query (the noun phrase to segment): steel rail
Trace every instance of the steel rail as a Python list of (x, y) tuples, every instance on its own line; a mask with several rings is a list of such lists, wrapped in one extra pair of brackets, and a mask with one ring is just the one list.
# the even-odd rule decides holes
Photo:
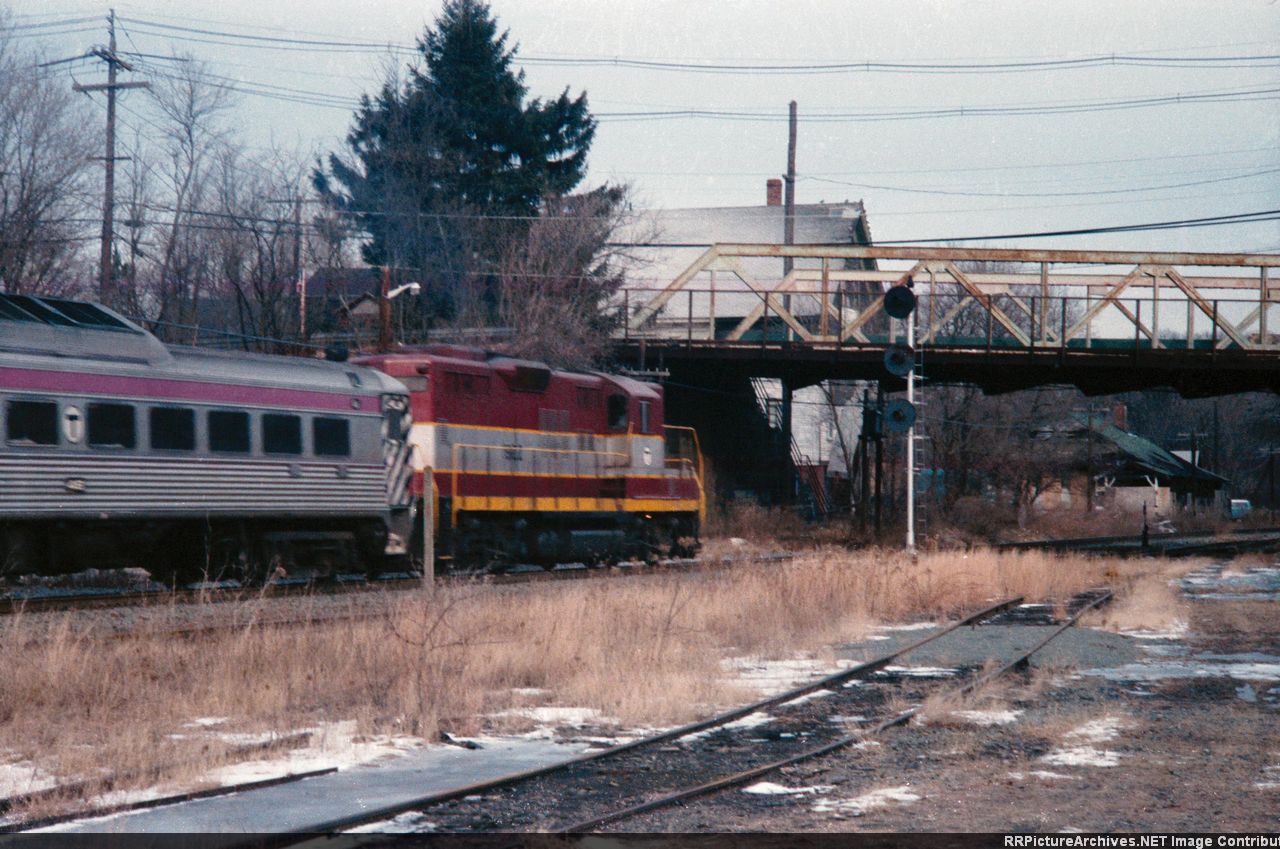
[[(560, 830), (560, 834), (574, 834), (592, 831), (606, 825), (656, 810), (746, 782), (788, 766), (814, 759), (838, 750), (856, 745), (889, 728), (905, 724), (921, 711), (921, 706), (915, 706), (884, 720), (866, 731), (846, 736), (790, 757), (744, 771), (575, 824)], [(944, 693), (943, 699), (963, 695), (1016, 668), (1024, 668), (1029, 662), (1030, 657), (1077, 622), (1082, 615), (1110, 599), (1113, 593), (1109, 590), (1085, 605), (1049, 635), (1014, 660), (994, 671)]]
[[(144, 770), (106, 775), (100, 778), (78, 781), (0, 799), (0, 815), (17, 808), (66, 796), (83, 796), (91, 792), (103, 792), (111, 790), (117, 785), (141, 778), (156, 778), (174, 770), (190, 766), (191, 760), (152, 767)], [(226, 757), (232, 761), (281, 749), (295, 748), (310, 741), (314, 735), (310, 732), (300, 732), (270, 740), (236, 746), (227, 750)]]
[(1021, 596), (1002, 601), (970, 614), (939, 631), (882, 656), (778, 694), (723, 713), (654, 735), (585, 754), (573, 759), (443, 791), (349, 816), (335, 818), (294, 833), (301, 834), (332, 833), (391, 818), (403, 813), (448, 801), (501, 788), (583, 764), (616, 756), (639, 748), (671, 741), (701, 731), (727, 724), (764, 708), (780, 705), (815, 691), (825, 689), (877, 671), (900, 657), (966, 625), (974, 625), (1021, 602)]
[(0, 834), (15, 833), (67, 823), (165, 806), (228, 795), (292, 783), (337, 772), (337, 766), (299, 773), (293, 773), (272, 778), (184, 793), (163, 797), (113, 805), (72, 813), (43, 817), (36, 819), (0, 825)]

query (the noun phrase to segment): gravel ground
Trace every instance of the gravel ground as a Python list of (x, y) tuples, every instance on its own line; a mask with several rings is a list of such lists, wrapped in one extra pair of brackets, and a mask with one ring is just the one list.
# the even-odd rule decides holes
[[(1186, 634), (1178, 639), (1144, 639), (1083, 629), (1068, 633), (1039, 671), (962, 707), (986, 711), (975, 716), (988, 720), (999, 711), (1017, 712), (1008, 724), (986, 725), (951, 714), (881, 735), (879, 746), (839, 753), (770, 778), (781, 787), (799, 792), (765, 794), (728, 790), (683, 807), (619, 824), (629, 831), (1071, 831), (1280, 831), (1280, 607), (1273, 598), (1280, 571), (1263, 566), (1249, 571), (1253, 594), (1205, 592), (1205, 583), (1183, 585), (1194, 592)], [(1239, 573), (1215, 568), (1199, 576), (1204, 581), (1240, 586)], [(954, 662), (964, 649), (951, 641), (932, 659), (939, 664)], [(1154, 674), (1173, 668), (1178, 678)]]

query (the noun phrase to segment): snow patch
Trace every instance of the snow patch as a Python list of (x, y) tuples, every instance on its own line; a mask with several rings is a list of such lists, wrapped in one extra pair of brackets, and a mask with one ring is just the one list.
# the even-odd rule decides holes
[(792, 687), (849, 664), (809, 658), (771, 660), (758, 657), (735, 657), (721, 661), (721, 668), (733, 675), (735, 682), (751, 686), (766, 696), (784, 692)]
[(1130, 723), (1121, 718), (1110, 716), (1088, 722), (1069, 732), (1065, 736), (1069, 738), (1078, 739), (1091, 743), (1106, 742), (1117, 738), (1121, 730), (1130, 727)]
[(678, 739), (685, 740), (703, 739), (723, 729), (748, 729), (771, 723), (774, 718), (769, 714), (757, 711), (741, 718), (725, 724), (701, 731), (691, 733)]
[(425, 746), (421, 738), (377, 736), (364, 737), (358, 734), (356, 722), (352, 720), (324, 724), (316, 728), (302, 729), (313, 733), (311, 746), (288, 750), (276, 757), (227, 765), (211, 771), (202, 780), (222, 786), (227, 786), (259, 781), (330, 768), (347, 769), (357, 765), (397, 756)]
[(29, 761), (25, 760), (7, 764), (0, 763), (0, 799), (46, 789), (57, 785), (57, 779), (41, 770)]
[(1028, 777), (1037, 778), (1044, 780), (1078, 780), (1077, 776), (1068, 775), (1045, 770), (1032, 770), (1026, 773), (1018, 771), (1013, 771), (1008, 773), (1009, 778), (1020, 781)]
[(802, 795), (824, 793), (834, 789), (834, 785), (820, 785), (805, 787), (789, 787), (771, 782), (759, 782), (745, 788), (740, 792), (758, 795)]
[(203, 717), (194, 719), (185, 724), (181, 727), (188, 728), (195, 728), (199, 727), (203, 728), (215, 726), (224, 724), (228, 721), (229, 717)]
[(1188, 623), (1183, 620), (1176, 620), (1163, 630), (1137, 629), (1133, 630), (1120, 630), (1121, 634), (1135, 639), (1152, 641), (1175, 640), (1185, 637), (1188, 631)]
[(958, 674), (959, 670), (955, 668), (922, 666), (916, 667), (907, 667), (892, 665), (883, 668), (875, 674), (894, 674), (906, 677), (931, 678), (951, 677)]
[(839, 800), (822, 800), (813, 805), (811, 810), (817, 813), (834, 813), (861, 816), (870, 810), (885, 806), (892, 802), (908, 804), (921, 800), (921, 796), (914, 792), (909, 785), (879, 789), (855, 798)]
[(438, 825), (427, 819), (425, 815), (419, 812), (410, 812), (397, 816), (392, 819), (353, 828), (346, 831), (346, 833), (411, 833), (434, 832), (438, 830)]
[(816, 699), (831, 696), (832, 692), (828, 690), (817, 690), (812, 692), (804, 694), (788, 701), (781, 703), (780, 707), (785, 707), (797, 705)]
[(1060, 748), (1050, 752), (1041, 758), (1044, 763), (1061, 766), (1113, 767), (1119, 764), (1120, 753), (1109, 750), (1101, 750), (1088, 745), (1065, 748)]
[(950, 715), (973, 723), (977, 725), (986, 727), (1013, 724), (1023, 712), (1019, 710), (953, 710)]
[(493, 715), (498, 717), (511, 716), (531, 719), (541, 723), (555, 723), (576, 726), (582, 726), (590, 722), (616, 724), (617, 720), (600, 716), (600, 712), (594, 708), (572, 707), (543, 706), (539, 707), (520, 708), (503, 711)]
[(939, 627), (938, 623), (932, 622), (918, 622), (903, 624), (878, 626), (875, 630), (882, 631), (910, 631), (925, 630)]
[(1099, 677), (1115, 681), (1155, 681), (1177, 678), (1229, 677), (1240, 681), (1268, 681), (1280, 679), (1280, 663), (1264, 662), (1223, 662), (1209, 658), (1193, 658), (1183, 661), (1167, 661), (1148, 663), (1132, 663), (1110, 668), (1097, 668), (1080, 671), (1077, 676)]

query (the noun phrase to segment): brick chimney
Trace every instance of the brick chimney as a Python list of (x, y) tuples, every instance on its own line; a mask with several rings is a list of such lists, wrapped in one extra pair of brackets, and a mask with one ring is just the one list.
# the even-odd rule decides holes
[(783, 201), (783, 184), (781, 179), (776, 178), (767, 180), (766, 186), (767, 190), (766, 197), (766, 202), (767, 206), (781, 206)]

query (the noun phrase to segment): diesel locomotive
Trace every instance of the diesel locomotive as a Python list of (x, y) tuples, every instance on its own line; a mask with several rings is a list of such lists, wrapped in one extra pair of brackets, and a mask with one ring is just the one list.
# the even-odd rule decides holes
[(300, 568), (324, 571), (358, 563), (371, 570), (383, 569), (387, 558), (405, 558), (413, 520), (409, 397), (404, 385), (374, 369), (348, 363), (166, 346), (141, 327), (103, 306), (79, 301), (0, 294), (0, 573), (54, 573), (107, 564), (141, 566), (164, 578), (213, 573), (251, 579)]
[(448, 566), (471, 567), (508, 563), (603, 562), (619, 559), (692, 554), (705, 511), (701, 455), (694, 430), (665, 425), (662, 387), (619, 375), (553, 369), (544, 364), (460, 346), (430, 345), (357, 360), (402, 382), (409, 389), (416, 493), (424, 497), (423, 509), (433, 509), (437, 556)]

